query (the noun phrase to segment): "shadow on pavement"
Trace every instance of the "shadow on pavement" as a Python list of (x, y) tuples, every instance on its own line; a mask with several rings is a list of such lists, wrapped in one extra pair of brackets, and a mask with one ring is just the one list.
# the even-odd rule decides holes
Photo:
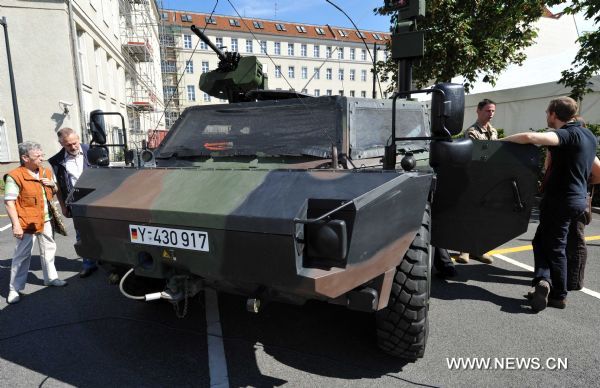
[[(261, 353), (266, 353), (292, 370), (298, 370), (312, 374), (348, 380), (359, 380), (365, 378), (379, 378), (385, 375), (390, 379), (400, 380), (396, 384), (408, 383), (419, 384), (391, 375), (402, 371), (407, 362), (384, 354), (376, 346), (374, 314), (354, 312), (342, 307), (319, 302), (308, 302), (304, 307), (277, 303), (268, 304), (258, 315), (245, 312), (245, 298), (226, 294), (219, 294), (219, 304), (221, 313), (229, 376), (231, 386), (281, 386), (287, 381), (263, 374), (264, 366), (260, 365)], [(287, 372), (280, 375), (291, 375)]]
[(529, 314), (531, 311), (526, 302), (525, 298), (513, 298), (501, 296), (491, 292), (479, 286), (465, 283), (468, 281), (487, 283), (510, 284), (523, 288), (523, 294), (526, 294), (531, 284), (531, 277), (532, 273), (528, 271), (516, 271), (508, 270), (491, 265), (479, 264), (470, 264), (468, 265), (456, 265), (458, 275), (448, 280), (439, 278), (434, 276), (431, 289), (431, 297), (443, 300), (455, 300), (459, 299), (468, 300), (478, 300), (490, 302), (499, 306), (502, 311), (516, 314), (525, 313)]

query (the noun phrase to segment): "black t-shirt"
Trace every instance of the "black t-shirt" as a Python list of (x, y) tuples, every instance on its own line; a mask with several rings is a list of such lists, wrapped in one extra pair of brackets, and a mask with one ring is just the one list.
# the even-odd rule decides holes
[(563, 202), (569, 206), (585, 206), (588, 179), (591, 173), (591, 169), (596, 153), (597, 139), (589, 129), (581, 127), (579, 122), (570, 122), (555, 131), (559, 139), (559, 146), (548, 146), (551, 157), (551, 163), (550, 174), (545, 189), (545, 196), (549, 199)]

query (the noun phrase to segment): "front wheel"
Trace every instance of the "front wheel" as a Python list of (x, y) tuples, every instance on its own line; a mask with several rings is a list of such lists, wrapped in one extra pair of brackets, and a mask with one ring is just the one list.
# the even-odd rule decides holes
[(410, 360), (414, 360), (423, 356), (428, 335), (428, 315), (431, 272), (430, 231), (430, 204), (428, 203), (425, 210), (421, 226), (410, 247), (396, 271), (393, 282), (388, 306), (376, 313), (376, 322), (378, 346), (385, 352), (393, 356)]

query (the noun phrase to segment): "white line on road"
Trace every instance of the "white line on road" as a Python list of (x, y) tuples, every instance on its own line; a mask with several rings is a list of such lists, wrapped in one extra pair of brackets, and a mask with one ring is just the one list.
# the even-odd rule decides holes
[(9, 224), (0, 228), (0, 232), (4, 231), (5, 230), (6, 230), (11, 227), (11, 224)]
[[(505, 256), (498, 254), (493, 255), (493, 256), (514, 265), (532, 272), (534, 271), (534, 268), (528, 265), (519, 262), (515, 260)], [(586, 288), (585, 287), (580, 290), (580, 291), (598, 299), (600, 299), (600, 293)]]
[(229, 387), (228, 375), (226, 358), (222, 338), (222, 331), (220, 322), (220, 318), (217, 295), (216, 291), (207, 288), (204, 292), (205, 296), (207, 331), (207, 336), (210, 382), (210, 387), (214, 388)]

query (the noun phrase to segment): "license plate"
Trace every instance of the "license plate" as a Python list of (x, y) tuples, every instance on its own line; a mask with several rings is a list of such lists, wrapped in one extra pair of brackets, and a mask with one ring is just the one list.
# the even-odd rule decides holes
[(201, 231), (187, 230), (148, 226), (140, 225), (129, 225), (130, 241), (133, 243), (159, 246), (164, 247), (170, 247), (188, 249), (200, 251), (209, 252), (208, 233)]

